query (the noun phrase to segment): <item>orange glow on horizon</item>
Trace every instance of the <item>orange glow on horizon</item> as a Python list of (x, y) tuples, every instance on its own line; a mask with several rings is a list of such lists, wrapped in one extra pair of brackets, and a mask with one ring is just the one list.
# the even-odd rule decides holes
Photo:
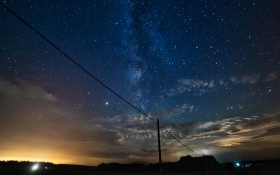
[(89, 158), (84, 157), (67, 155), (60, 154), (53, 152), (47, 152), (43, 153), (41, 152), (39, 153), (34, 151), (34, 152), (11, 151), (10, 151), (5, 151), (7, 152), (0, 152), (1, 155), (0, 158), (1, 161), (21, 161), (40, 162), (48, 162), (56, 164), (70, 164), (89, 165), (95, 165), (99, 164), (99, 162), (95, 160), (92, 160), (92, 159), (88, 161), (85, 160)]
[(70, 164), (81, 165), (96, 166), (102, 163), (109, 163), (118, 161), (119, 160), (104, 158), (89, 157), (85, 156), (69, 155), (53, 152), (43, 152), (45, 153), (39, 152), (24, 152), (17, 150), (19, 151), (8, 151), (4, 152), (0, 151), (0, 161), (20, 161), (41, 162), (49, 162), (55, 164)]

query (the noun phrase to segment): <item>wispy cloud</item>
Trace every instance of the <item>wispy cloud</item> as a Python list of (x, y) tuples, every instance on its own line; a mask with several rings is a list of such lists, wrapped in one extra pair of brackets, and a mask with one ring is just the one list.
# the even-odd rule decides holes
[[(46, 150), (62, 154), (65, 156), (72, 155), (76, 158), (91, 156), (100, 159), (118, 160), (120, 156), (124, 157), (128, 160), (138, 160), (153, 157), (155, 154), (157, 134), (155, 123), (145, 116), (138, 114), (117, 115), (106, 118), (95, 116), (85, 124), (81, 119), (90, 118), (60, 103), (61, 99), (51, 94), (39, 86), (25, 82), (13, 82), (0, 78), (0, 95), (1, 99), (0, 106), (1, 111), (0, 116), (0, 127), (2, 131), (0, 135), (1, 140), (5, 140), (0, 145), (1, 150), (13, 149), (24, 151), (38, 151)], [(199, 150), (208, 147), (213, 147), (217, 149), (236, 148), (236, 147), (245, 149), (246, 145), (258, 144), (262, 142), (266, 145), (270, 145), (280, 144), (279, 134), (280, 136), (280, 113), (275, 113), (249, 117), (234, 117), (220, 120), (203, 122), (164, 123), (169, 120), (163, 120), (160, 126), (165, 127), (161, 130), (162, 138), (162, 147), (165, 151), (166, 155), (177, 155), (177, 153), (187, 154), (190, 152), (182, 152), (182, 145), (174, 140), (165, 130), (173, 134), (184, 143), (195, 150)], [(196, 109), (194, 105), (182, 104), (161, 112), (163, 113), (159, 114), (167, 119), (186, 113), (191, 113)], [(194, 89), (214, 89), (217, 81), (210, 81), (200, 82), (184, 81), (184, 84)], [(191, 82), (195, 84), (194, 86), (185, 82)], [(145, 147), (149, 144), (149, 149)], [(11, 148), (12, 145), (17, 147)]]
[(202, 94), (216, 90), (219, 86), (227, 86), (243, 84), (253, 85), (259, 83), (263, 83), (271, 81), (276, 81), (274, 80), (278, 79), (278, 75), (276, 72), (272, 72), (266, 75), (257, 74), (247, 75), (235, 76), (235, 75), (218, 79), (211, 79), (207, 80), (199, 79), (191, 79), (187, 78), (183, 79), (179, 79), (174, 87), (170, 89), (165, 91), (166, 96), (171, 97), (187, 93), (198, 94)]
[(185, 104), (181, 104), (183, 105), (176, 105), (176, 106), (165, 109), (163, 109), (160, 111), (154, 111), (152, 114), (153, 117), (161, 119), (170, 119), (170, 118), (178, 116), (185, 113), (191, 113), (195, 110), (195, 106), (193, 105)]
[[(260, 116), (246, 117), (237, 117), (214, 121), (210, 121), (202, 123), (185, 123), (178, 125), (173, 123), (169, 130), (182, 139), (185, 139), (191, 141), (190, 143), (203, 145), (204, 140), (207, 138), (207, 144), (209, 144), (220, 147), (221, 146), (234, 146), (243, 144), (247, 140), (253, 140), (261, 138), (263, 139), (270, 136), (280, 135), (280, 128), (279, 130), (280, 122), (280, 113), (273, 114)], [(280, 139), (277, 140), (280, 142)]]
[[(109, 150), (114, 147), (117, 149), (123, 145), (127, 136), (119, 130), (107, 128), (105, 124), (97, 120), (93, 123), (90, 122), (86, 123), (81, 122), (81, 120), (87, 118), (87, 117), (71, 108), (60, 103), (61, 99), (57, 99), (57, 97), (49, 93), (39, 86), (25, 82), (12, 82), (0, 77), (0, 95), (1, 99), (0, 106), (0, 126), (1, 130), (0, 135), (1, 140), (3, 141), (0, 146), (1, 150), (12, 150), (12, 152), (0, 152), (2, 157), (5, 154), (13, 154), (17, 152), (26, 152), (32, 155), (38, 152), (49, 152), (60, 155), (64, 157), (71, 155), (77, 159), (88, 156), (87, 152), (95, 152), (95, 158), (101, 158), (108, 157), (110, 153), (113, 157), (116, 150)], [(108, 120), (109, 123), (115, 124), (123, 117), (116, 116)], [(103, 156), (102, 149), (104, 153), (104, 145), (108, 150)], [(119, 151), (122, 152), (121, 148)]]
[(14, 83), (8, 81), (1, 77), (0, 78), (0, 90), (1, 94), (5, 97), (13, 98), (17, 98), (18, 100), (27, 98), (30, 100), (36, 100), (50, 102), (54, 102), (56, 101), (56, 97), (50, 93), (45, 92), (41, 87), (34, 85), (31, 84), (23, 81)]
[(206, 91), (214, 88), (215, 84), (214, 80), (204, 81), (204, 80), (186, 79), (179, 79), (178, 81), (178, 85), (174, 88), (170, 89), (166, 94), (168, 95), (166, 96), (174, 96), (178, 94), (182, 94), (186, 92), (190, 92), (192, 91), (202, 93), (206, 92)]
[(260, 78), (260, 75), (244, 75), (240, 77), (234, 76), (230, 77), (230, 81), (234, 84), (241, 84), (239, 83), (246, 84), (254, 84), (258, 82)]
[(266, 82), (273, 81), (277, 79), (278, 79), (279, 75), (275, 72), (272, 72), (270, 73), (265, 77), (263, 81)]
[[(244, 155), (251, 155), (257, 159), (261, 157), (254, 156), (255, 151), (263, 151), (264, 148), (273, 150), (277, 152), (277, 148), (279, 148), (280, 140), (280, 112), (272, 114), (268, 114), (259, 116), (245, 117), (236, 117), (213, 121), (201, 122), (196, 122), (174, 123), (164, 128), (174, 135), (190, 148), (196, 152), (195, 153), (189, 150), (163, 130), (162, 131), (162, 141), (163, 139), (162, 147), (169, 150), (170, 155), (179, 156), (190, 154), (198, 156), (196, 153), (202, 154), (213, 154), (219, 159), (224, 161), (227, 160), (227, 156), (232, 156), (237, 158)], [(262, 154), (258, 154), (258, 156), (266, 157), (265, 152)], [(246, 159), (246, 156), (242, 158)]]

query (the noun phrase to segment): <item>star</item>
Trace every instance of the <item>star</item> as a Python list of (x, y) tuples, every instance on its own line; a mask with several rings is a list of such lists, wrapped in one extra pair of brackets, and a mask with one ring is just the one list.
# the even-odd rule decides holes
[[(187, 149), (166, 132), (162, 131), (163, 138), (162, 147), (166, 161), (178, 161), (183, 153), (197, 156), (192, 150), (204, 154), (204, 150), (209, 150), (220, 162), (251, 159), (279, 158), (280, 92), (279, 31), (279, 2), (271, 0), (253, 3), (248, 0), (238, 2), (232, 1), (172, 1), (146, 0), (140, 2), (136, 0), (104, 1), (94, 1), (86, 0), (81, 3), (74, 1), (57, 1), (55, 5), (51, 0), (41, 1), (30, 0), (25, 2), (6, 1), (0, 7), (1, 24), (0, 31), (0, 138), (5, 141), (0, 147), (0, 160), (39, 160), (61, 163), (96, 165), (105, 162), (139, 162), (156, 163), (157, 157), (154, 151), (157, 147), (155, 120), (159, 119), (161, 126), (166, 129), (182, 142), (191, 148)], [(20, 18), (11, 14), (8, 8), (14, 11)], [(32, 25), (41, 35), (29, 28)]]

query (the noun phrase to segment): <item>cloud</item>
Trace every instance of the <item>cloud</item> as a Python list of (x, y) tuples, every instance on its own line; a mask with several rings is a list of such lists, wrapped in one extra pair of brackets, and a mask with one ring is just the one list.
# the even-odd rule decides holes
[(36, 100), (48, 102), (54, 102), (56, 101), (56, 97), (53, 95), (44, 91), (41, 87), (25, 82), (22, 82), (24, 81), (14, 83), (7, 81), (3, 78), (0, 77), (0, 92), (3, 96), (5, 98), (9, 97), (10, 98), (17, 98), (18, 100), (27, 98), (30, 100)]
[(87, 152), (86, 150), (86, 155), (88, 155), (90, 157), (106, 158), (113, 159), (111, 158), (115, 159), (117, 158), (120, 159), (124, 159), (128, 158), (131, 154), (130, 152), (126, 152), (117, 150), (88, 150)]
[(120, 145), (124, 142), (124, 135), (119, 132), (117, 132), (113, 130), (106, 130), (102, 128), (93, 128), (95, 127), (91, 128), (93, 129), (80, 127), (76, 127), (74, 128), (69, 128), (67, 132), (71, 133), (71, 135), (67, 136), (69, 140), (72, 140), (73, 142), (84, 143), (101, 143), (108, 146), (109, 145), (113, 146)]
[(239, 83), (246, 84), (254, 84), (258, 83), (259, 80), (261, 76), (259, 75), (243, 75), (240, 77), (234, 76), (230, 77), (230, 81), (234, 84), (241, 84)]
[[(146, 155), (151, 155), (149, 156), (153, 155), (157, 155), (158, 153), (158, 149), (152, 149), (142, 148), (141, 151)], [(169, 151), (166, 149), (161, 149), (162, 154), (163, 153), (167, 153)]]
[(181, 105), (177, 105), (174, 107), (169, 108), (166, 110), (157, 111), (153, 112), (152, 116), (156, 117), (154, 118), (165, 119), (170, 119), (172, 117), (178, 116), (187, 112), (192, 113), (194, 111), (195, 107), (194, 105), (183, 104)]
[[(123, 138), (123, 142), (127, 141), (132, 142), (137, 141), (135, 142), (142, 141), (142, 143), (144, 139), (149, 139), (147, 140), (153, 139), (157, 137), (156, 126), (156, 124), (147, 117), (141, 114), (131, 114), (127, 116), (114, 116), (110, 118), (94, 118), (90, 120), (90, 123), (98, 123), (99, 129), (104, 129), (108, 130), (108, 129), (112, 131), (117, 132), (125, 133), (122, 138)], [(152, 116), (147, 115), (150, 117)]]
[(167, 96), (174, 96), (178, 94), (182, 94), (182, 93), (194, 91), (196, 92), (203, 93), (209, 90), (214, 88), (215, 87), (215, 83), (214, 80), (204, 81), (204, 80), (186, 79), (179, 79), (178, 81), (178, 85), (174, 88), (173, 88), (167, 92)]
[(149, 125), (139, 125), (139, 123), (135, 123), (135, 124), (128, 125), (124, 125), (123, 127), (127, 132), (128, 130), (128, 139), (132, 139), (141, 140), (143, 141), (145, 139), (153, 139), (157, 138), (156, 125), (153, 126)]
[(265, 77), (264, 82), (275, 81), (277, 78), (278, 80), (278, 74), (276, 72), (272, 72), (270, 73)]
[[(171, 126), (166, 128), (168, 130), (177, 137), (196, 147), (196, 146), (209, 145), (221, 147), (225, 147), (241, 145), (249, 140), (256, 141), (261, 138), (264, 139), (270, 136), (280, 135), (280, 128), (279, 130), (280, 122), (280, 114), (278, 113), (268, 115), (248, 117), (236, 117), (219, 120), (215, 121), (202, 122), (189, 122), (178, 124), (173, 123)], [(208, 141), (205, 144), (205, 138)], [(276, 140), (280, 143), (280, 139)]]
[[(81, 119), (89, 118), (65, 105), (54, 95), (52, 95), (41, 87), (27, 82), (13, 82), (0, 78), (0, 107), (1, 111), (0, 116), (0, 137), (2, 141), (0, 146), (1, 150), (18, 150), (18, 152), (28, 152), (35, 155), (36, 151), (41, 152), (49, 151), (65, 155), (72, 155), (76, 158), (89, 156), (102, 159), (118, 160), (122, 158), (129, 160), (147, 160), (146, 157), (155, 157), (157, 146), (157, 132), (155, 123), (145, 116), (140, 114), (117, 115), (106, 118), (95, 116), (85, 124), (85, 122), (80, 122)], [(166, 150), (166, 154), (175, 156), (178, 153), (191, 154), (187, 151), (181, 151), (185, 148), (167, 133), (166, 130), (178, 138), (188, 146), (196, 151), (204, 149), (214, 150), (217, 149), (246, 149), (246, 146), (259, 145), (257, 149), (261, 149), (261, 145), (274, 148), (276, 144), (280, 144), (279, 134), (280, 136), (280, 113), (275, 113), (249, 117), (235, 117), (214, 121), (196, 122), (166, 123), (170, 120), (162, 120), (161, 125), (162, 149)], [(180, 115), (187, 112), (191, 113), (195, 108), (193, 105), (181, 104), (162, 112), (161, 115), (167, 118)], [(210, 89), (216, 87), (215, 80), (213, 85), (209, 85), (209, 81), (205, 85), (201, 82), (191, 88), (206, 88)], [(155, 113), (150, 115), (154, 117)], [(149, 144), (149, 148), (145, 147)]]
[(151, 154), (155, 154), (159, 151), (158, 150), (154, 149), (148, 149), (144, 148), (141, 150), (145, 153)]
[(271, 72), (266, 75), (255, 74), (251, 75), (244, 75), (237, 77), (239, 76), (232, 76), (230, 77), (230, 81), (234, 84), (254, 84), (263, 82), (267, 82), (276, 81), (274, 80), (278, 79), (278, 74), (275, 72)]
[[(96, 153), (91, 156), (104, 158), (110, 156), (119, 156), (123, 150), (119, 148), (125, 143), (127, 136), (118, 130), (111, 128), (105, 128), (106, 124), (98, 121), (98, 116), (95, 117), (94, 123), (89, 122), (87, 123), (80, 121), (89, 118), (61, 102), (63, 99), (57, 99), (56, 95), (52, 95), (39, 86), (25, 82), (12, 82), (0, 77), (0, 126), (1, 130), (0, 135), (1, 141), (0, 150), (1, 156), (8, 155), (13, 155), (22, 152), (27, 154), (36, 156), (38, 152), (44, 153), (47, 152), (65, 157), (74, 156), (71, 158), (78, 160), (88, 156), (87, 152)], [(114, 124), (124, 118), (116, 116), (107, 120)], [(104, 148), (109, 149), (108, 153), (105, 153)], [(109, 151), (114, 148), (119, 150)]]
[(280, 127), (274, 127), (276, 128), (272, 128), (267, 130), (263, 133), (257, 136), (251, 138), (254, 139), (263, 138), (271, 136), (277, 136), (275, 135), (280, 136)]
[[(166, 148), (169, 149), (170, 156), (182, 156), (188, 154), (196, 156), (198, 155), (195, 153), (204, 154), (211, 154), (222, 160), (226, 160), (228, 155), (229, 156), (234, 153), (236, 157), (242, 157), (240, 153), (252, 154), (264, 148), (274, 150), (279, 147), (280, 141), (280, 128), (279, 130), (280, 122), (280, 113), (276, 112), (276, 113), (250, 117), (234, 117), (215, 121), (197, 122), (171, 123), (171, 124), (165, 123), (166, 127), (161, 130), (162, 148)], [(193, 152), (184, 147), (181, 143), (177, 142), (174, 138), (164, 131), (166, 129), (183, 143), (196, 152), (196, 153)], [(259, 154), (260, 158), (265, 158), (266, 154)]]
[(206, 92), (211, 92), (215, 90), (220, 86), (229, 86), (243, 84), (253, 85), (259, 83), (263, 83), (267, 82), (274, 81), (278, 79), (278, 75), (276, 72), (272, 72), (265, 76), (264, 76), (260, 74), (244, 75), (238, 76), (233, 75), (233, 76), (217, 79), (210, 79), (206, 80), (200, 79), (194, 79), (184, 78), (177, 80), (177, 82), (174, 86), (174, 87), (168, 90), (165, 90), (165, 95), (168, 97), (173, 97), (182, 94), (190, 93), (194, 95), (208, 93)]

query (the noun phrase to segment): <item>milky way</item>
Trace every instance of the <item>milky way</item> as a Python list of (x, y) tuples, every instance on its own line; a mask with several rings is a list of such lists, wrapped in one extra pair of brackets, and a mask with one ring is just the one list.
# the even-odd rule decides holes
[[(0, 8), (0, 139), (0, 160), (39, 160), (60, 163), (69, 163), (95, 165), (104, 162), (157, 162), (157, 137), (155, 120), (159, 118), (161, 126), (163, 161), (176, 161), (182, 156), (188, 155), (197, 156), (204, 154), (213, 154), (219, 162), (251, 159), (279, 158), (280, 112), (279, 108), (280, 26), (280, 3), (274, 0), (262, 1), (208, 1), (204, 0), (188, 1), (156, 1), (149, 0), (141, 1), (133, 0), (75, 1), (59, 2), (50, 0), (44, 1), (31, 1), (26, 2), (0, 1), (17, 14), (98, 79), (146, 115), (140, 113), (88, 75), (4, 8)], [(176, 137), (191, 149), (191, 151), (172, 138), (169, 133)]]

